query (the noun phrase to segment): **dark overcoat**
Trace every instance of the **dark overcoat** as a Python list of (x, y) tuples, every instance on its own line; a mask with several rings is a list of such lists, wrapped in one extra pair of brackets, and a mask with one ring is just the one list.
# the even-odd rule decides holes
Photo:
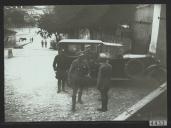
[(87, 82), (89, 78), (87, 75), (88, 75), (88, 65), (85, 63), (81, 63), (79, 59), (80, 58), (78, 58), (74, 60), (71, 65), (68, 73), (68, 77), (69, 85), (72, 87), (81, 87), (85, 86), (83, 87), (87, 86), (88, 83)]
[(112, 68), (112, 66), (111, 65), (107, 63), (104, 63), (100, 65), (98, 74), (97, 79), (97, 88), (100, 90), (108, 89), (111, 83)]
[(53, 62), (53, 67), (56, 72), (56, 78), (59, 79), (66, 79), (67, 75), (67, 67), (68, 69), (67, 64), (67, 57), (66, 59), (65, 55), (61, 54), (60, 55), (56, 55)]

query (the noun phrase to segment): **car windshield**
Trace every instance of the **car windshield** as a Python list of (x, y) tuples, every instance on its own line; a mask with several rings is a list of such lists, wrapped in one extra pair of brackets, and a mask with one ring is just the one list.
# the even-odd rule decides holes
[(86, 51), (93, 53), (93, 52), (96, 53), (98, 52), (98, 44), (91, 44), (93, 45), (89, 44), (65, 44), (67, 45), (63, 45), (63, 49), (65, 50), (65, 54), (68, 56), (79, 56), (81, 53), (86, 52), (88, 52)]
[(59, 46), (65, 50), (65, 54), (68, 56), (78, 56), (82, 53), (85, 52), (89, 51), (87, 52), (92, 52), (97, 53), (98, 51), (98, 46), (102, 44), (102, 41), (98, 40), (91, 40), (75, 39), (64, 39), (59, 42)]
[(66, 46), (66, 51), (68, 55), (73, 55), (77, 56), (78, 55), (83, 51), (84, 51), (84, 46), (82, 45), (74, 44), (70, 44)]

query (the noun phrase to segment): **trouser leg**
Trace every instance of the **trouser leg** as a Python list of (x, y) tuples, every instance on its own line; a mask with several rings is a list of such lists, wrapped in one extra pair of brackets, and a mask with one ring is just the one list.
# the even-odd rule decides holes
[(77, 87), (73, 87), (72, 102), (72, 111), (75, 111), (76, 101), (76, 96), (78, 88)]
[(62, 83), (62, 91), (65, 91), (65, 80), (63, 78)]
[(83, 87), (80, 87), (78, 95), (78, 101), (79, 103), (83, 103), (81, 97), (82, 97)]
[(107, 90), (103, 90), (102, 92), (101, 90), (102, 103), (102, 110), (107, 110), (108, 98), (108, 93), (107, 95), (108, 91)]
[(63, 73), (64, 74), (62, 82), (63, 82), (62, 85), (62, 90), (65, 91), (65, 86), (67, 83), (67, 74), (65, 70)]
[(60, 79), (58, 79), (58, 94), (61, 90), (61, 88), (62, 80)]

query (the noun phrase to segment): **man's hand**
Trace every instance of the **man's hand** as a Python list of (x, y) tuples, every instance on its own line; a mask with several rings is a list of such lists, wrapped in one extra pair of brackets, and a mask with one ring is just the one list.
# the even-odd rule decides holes
[(69, 85), (71, 85), (71, 81), (69, 77), (68, 78), (67, 80)]
[(86, 76), (89, 78), (91, 78), (90, 74), (89, 72)]
[(57, 68), (53, 68), (55, 72), (56, 70), (57, 72)]

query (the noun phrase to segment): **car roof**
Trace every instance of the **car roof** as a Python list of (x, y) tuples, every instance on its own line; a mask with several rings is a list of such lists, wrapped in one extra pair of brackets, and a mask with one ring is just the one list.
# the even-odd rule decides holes
[(106, 46), (116, 46), (120, 47), (121, 46), (126, 46), (120, 43), (114, 43), (104, 42), (102, 43)]
[(68, 44), (66, 43), (71, 44), (102, 44), (104, 43), (100, 40), (94, 40), (80, 39), (61, 39), (63, 40), (59, 41), (59, 44)]
[(141, 58), (152, 57), (150, 55), (144, 54), (125, 54), (124, 53), (123, 58), (133, 58), (131, 59), (136, 58)]

